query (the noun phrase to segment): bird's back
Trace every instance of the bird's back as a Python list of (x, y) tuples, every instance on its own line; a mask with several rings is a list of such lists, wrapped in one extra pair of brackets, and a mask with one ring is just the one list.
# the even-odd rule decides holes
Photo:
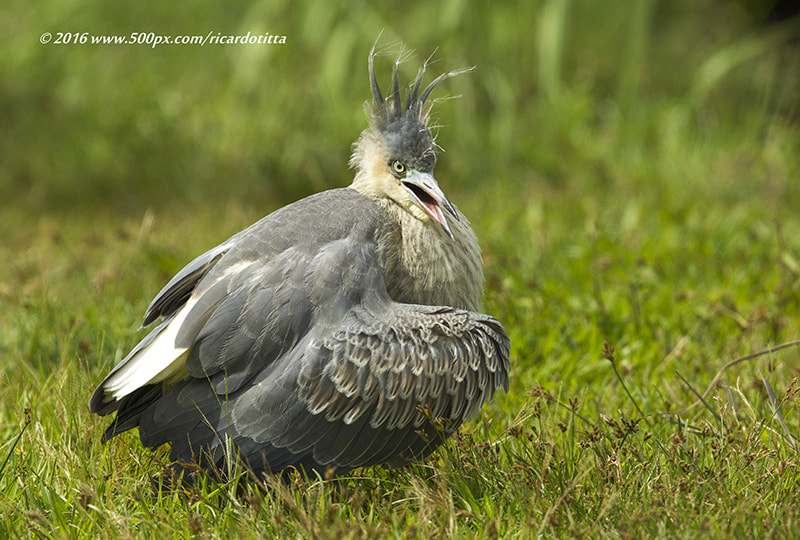
[(340, 188), (317, 193), (277, 210), (232, 238), (233, 248), (203, 281), (211, 283), (231, 265), (281, 252), (288, 248), (314, 251), (333, 240), (348, 237), (357, 242), (374, 242), (389, 297), (398, 302), (413, 304), (450, 306), (461, 309), (476, 310), (480, 305), (484, 281), (479, 245), (466, 217), (461, 214), (452, 224), (454, 239), (429, 226), (390, 203), (367, 196), (351, 188)]

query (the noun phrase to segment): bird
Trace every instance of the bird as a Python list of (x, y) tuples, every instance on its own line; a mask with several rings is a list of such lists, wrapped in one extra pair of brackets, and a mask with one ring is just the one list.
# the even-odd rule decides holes
[(468, 220), (445, 195), (432, 173), (440, 151), (429, 126), (435, 87), (464, 70), (442, 73), (422, 89), (430, 58), (423, 63), (402, 101), (399, 80), (400, 58), (395, 62), (389, 91), (385, 99), (376, 78), (374, 45), (367, 61), (372, 100), (365, 102), (369, 123), (353, 145), (350, 167), (355, 171), (351, 185), (310, 195), (275, 211), (189, 262), (159, 291), (146, 310), (142, 327), (156, 326), (107, 374), (90, 398), (90, 411), (101, 416), (117, 414), (102, 436), (102, 443), (137, 427), (142, 445), (153, 448), (169, 444), (171, 467), (186, 477), (204, 471), (224, 480), (240, 465), (255, 480), (266, 475), (304, 474), (336, 477), (358, 468), (380, 465), (393, 469), (427, 457), (501, 389), (508, 393), (510, 340), (500, 321), (479, 311), (485, 288), (480, 247)]

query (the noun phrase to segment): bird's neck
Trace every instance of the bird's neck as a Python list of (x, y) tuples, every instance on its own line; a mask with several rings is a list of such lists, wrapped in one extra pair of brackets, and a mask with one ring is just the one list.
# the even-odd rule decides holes
[(433, 305), (445, 305), (463, 309), (475, 310), (479, 307), (483, 291), (483, 275), (480, 251), (476, 238), (466, 218), (462, 215), (448, 221), (455, 238), (450, 238), (438, 224), (430, 221), (422, 221), (392, 202), (386, 200), (379, 203), (390, 216), (390, 221), (396, 225), (388, 229), (385, 237), (379, 240), (378, 245), (389, 295), (397, 302)]

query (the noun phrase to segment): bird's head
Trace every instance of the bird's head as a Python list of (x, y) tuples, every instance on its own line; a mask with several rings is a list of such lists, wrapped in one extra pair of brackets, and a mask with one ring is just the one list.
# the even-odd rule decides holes
[(421, 221), (434, 221), (453, 239), (447, 215), (454, 219), (458, 219), (457, 211), (446, 197), (433, 176), (433, 171), (437, 158), (437, 146), (428, 124), (432, 106), (425, 103), (436, 86), (446, 79), (464, 71), (455, 71), (443, 74), (435, 79), (423, 90), (422, 82), (428, 61), (420, 68), (418, 75), (407, 95), (405, 107), (401, 101), (398, 69), (400, 61), (395, 62), (390, 96), (385, 101), (375, 75), (374, 47), (369, 56), (369, 72), (373, 100), (367, 104), (371, 123), (356, 142), (350, 163), (356, 170), (356, 176), (351, 187), (367, 195), (381, 199), (389, 199)]

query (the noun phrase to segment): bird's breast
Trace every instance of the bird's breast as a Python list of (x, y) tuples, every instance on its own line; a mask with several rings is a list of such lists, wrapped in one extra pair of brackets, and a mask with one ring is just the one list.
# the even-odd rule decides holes
[(483, 290), (483, 275), (480, 251), (476, 238), (464, 216), (449, 221), (455, 238), (451, 239), (437, 224), (423, 221), (403, 211), (394, 219), (397, 225), (378, 238), (378, 248), (385, 276), (387, 291), (396, 302), (429, 305), (444, 305), (462, 309), (475, 310), (479, 307)]

